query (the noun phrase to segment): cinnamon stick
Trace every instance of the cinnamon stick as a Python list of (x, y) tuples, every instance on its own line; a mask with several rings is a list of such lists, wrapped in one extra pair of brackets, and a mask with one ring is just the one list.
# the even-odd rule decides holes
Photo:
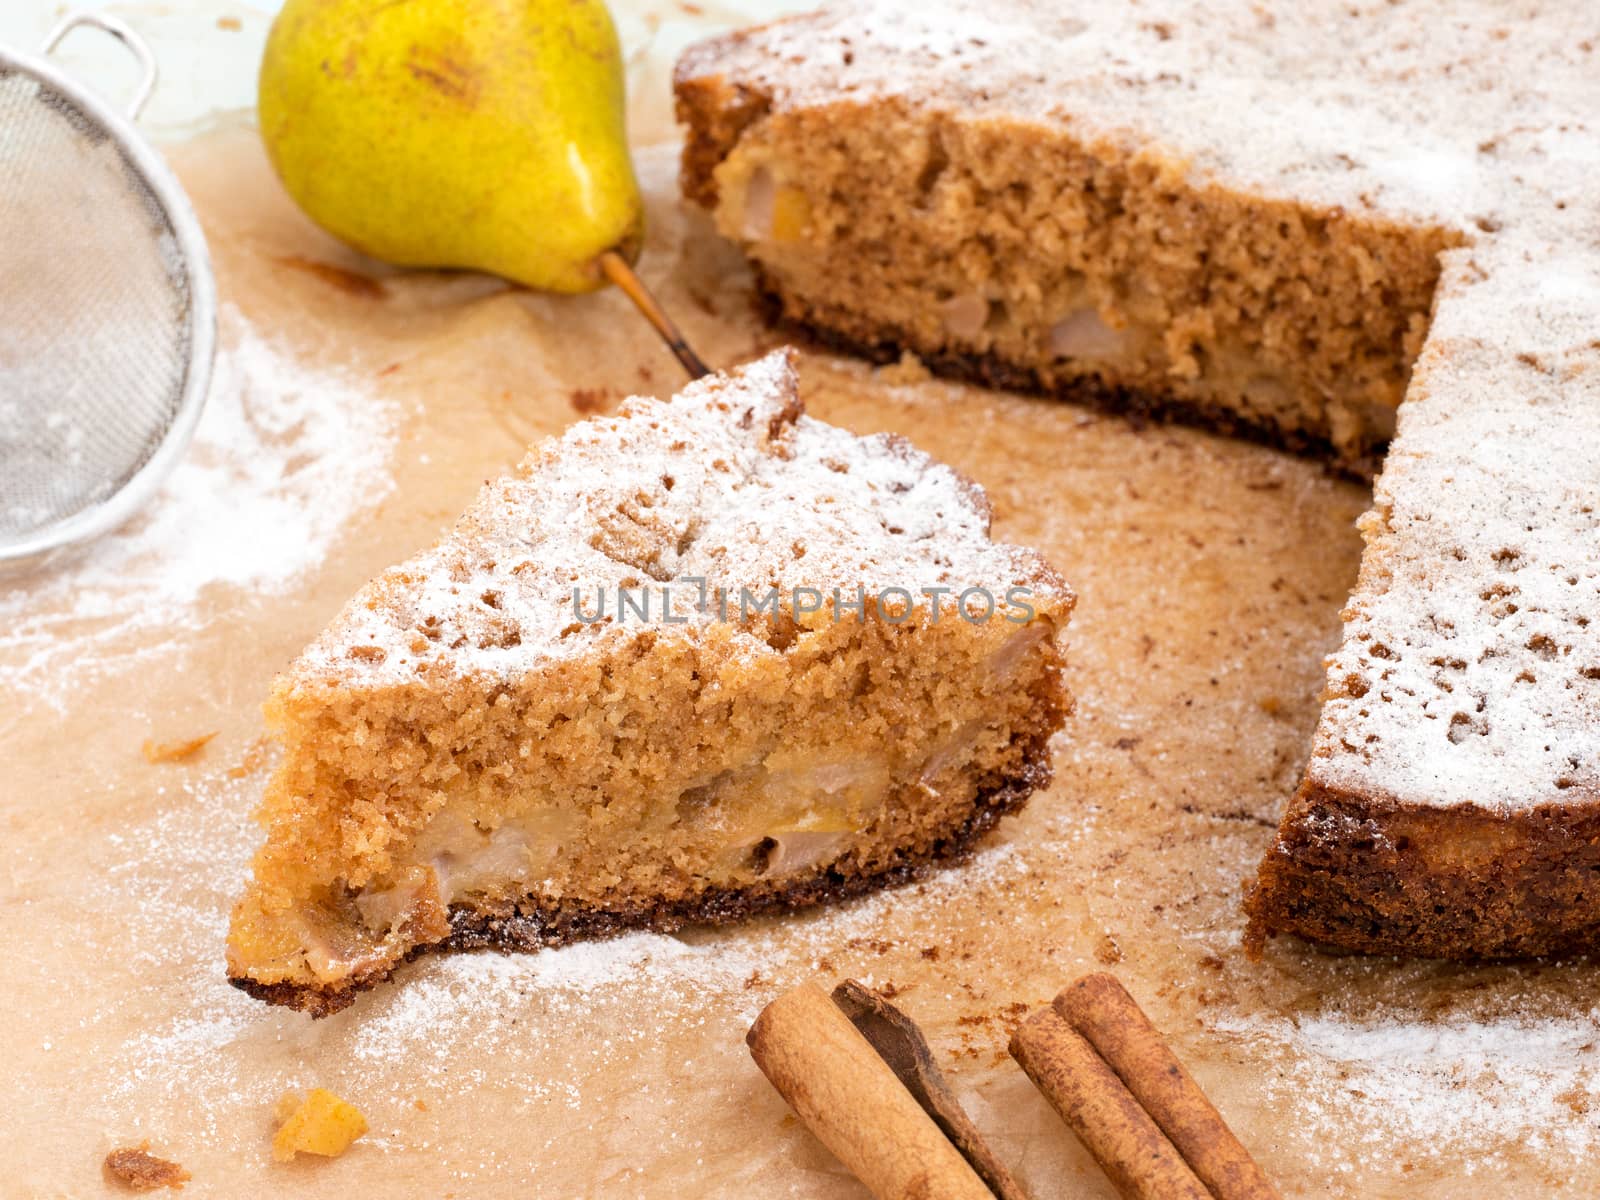
[(1219, 1200), (1279, 1200), (1279, 1194), (1125, 988), (1112, 975), (1097, 973), (1075, 981), (1055, 997), (1054, 1008), (1089, 1043), (1168, 1138), (1192, 1170)]
[(919, 1027), (885, 997), (854, 980), (845, 980), (832, 991), (832, 1001), (855, 1026), (911, 1095), (960, 1152), (998, 1200), (1029, 1200), (1026, 1193), (995, 1155), (959, 1103), (940, 1070)]
[(805, 1124), (880, 1200), (939, 1197), (943, 1200), (993, 1200), (993, 1194), (849, 1019), (819, 987), (804, 983), (774, 1000), (761, 1012), (746, 1038), (758, 1066)]
[(1053, 1008), (1036, 1011), (1015, 1030), (1009, 1051), (1098, 1162), (1121, 1195), (1136, 1200), (1213, 1200), (1212, 1196), (1139, 1103), (1091, 1046)]

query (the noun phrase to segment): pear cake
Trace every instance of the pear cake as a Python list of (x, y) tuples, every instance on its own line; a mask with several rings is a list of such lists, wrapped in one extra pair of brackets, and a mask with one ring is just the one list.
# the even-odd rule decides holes
[(1058, 644), (1074, 595), (1036, 553), (989, 540), (989, 503), (979, 486), (891, 435), (858, 437), (804, 415), (789, 351), (690, 385), (673, 400), (629, 399), (616, 417), (589, 420), (534, 448), (511, 474), (491, 483), (439, 544), (373, 579), (275, 684), (265, 709), (285, 752), (260, 808), (266, 836), (228, 936), (228, 975), (251, 995), (320, 1015), (335, 1011), (427, 946), (529, 948), (636, 927), (660, 929), (818, 903), (916, 877), (929, 863), (956, 857), (1050, 776), (1047, 743), (1068, 712)]
[(1363, 529), (1365, 551), (1305, 772), (1248, 902), (1250, 949), (1283, 931), (1341, 950), (1474, 959), (1589, 951), (1600, 941), (1600, 190), (1600, 27), (1568, 5), (1322, 0), (1278, 7), (1228, 0), (1197, 10), (1176, 0), (1120, 5), (993, 0), (966, 6), (935, 3), (845, 6), (719, 37), (688, 49), (675, 72), (678, 113), (687, 127), (681, 187), (747, 255), (775, 314), (824, 341), (882, 359), (912, 351), (936, 371), (1244, 432), (1363, 473), (1383, 462)]

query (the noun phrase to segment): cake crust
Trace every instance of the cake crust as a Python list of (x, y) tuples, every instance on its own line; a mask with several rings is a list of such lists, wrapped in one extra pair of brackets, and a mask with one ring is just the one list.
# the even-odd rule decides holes
[(1247, 950), (1259, 954), (1266, 939), (1281, 930), (1347, 952), (1470, 961), (1563, 956), (1590, 952), (1600, 934), (1600, 797), (1546, 803), (1509, 813), (1479, 806), (1432, 807), (1368, 795), (1350, 796), (1308, 782), (1293, 799), (1248, 900)]

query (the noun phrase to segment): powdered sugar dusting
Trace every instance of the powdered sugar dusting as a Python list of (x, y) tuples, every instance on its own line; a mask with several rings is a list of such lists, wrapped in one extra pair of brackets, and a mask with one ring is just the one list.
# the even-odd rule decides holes
[(736, 989), (761, 964), (736, 942), (714, 941), (698, 946), (670, 936), (636, 933), (609, 940), (579, 943), (559, 949), (516, 955), (487, 952), (453, 955), (430, 962), (379, 1002), (354, 1033), (350, 1048), (355, 1058), (371, 1062), (389, 1060), (400, 1046), (432, 1045), (434, 1052), (448, 1057), (459, 1053), (459, 1042), (467, 1037), (491, 1047), (503, 1039), (522, 998), (539, 991), (547, 1008), (582, 1004), (604, 989), (671, 988), (674, 992)]
[[(1523, 176), (1499, 156), (1510, 142), (1560, 128), (1561, 156), (1593, 154), (1585, 123), (1599, 88), (1589, 52), (1558, 18), (1509, 21), (1493, 2), (1411, 4), (1402, 14), (1381, 3), (1304, 4), (1271, 9), (1243, 0), (1209, 5), (1201, 16), (1184, 0), (1154, 0), (1136, 5), (1051, 4), (1032, 0), (943, 0), (938, 4), (876, 0), (839, 6), (691, 48), (679, 62), (679, 78), (725, 74), (767, 98), (774, 112), (834, 103), (894, 100), (976, 121), (995, 119), (1069, 125), (1078, 136), (1153, 150), (1198, 179), (1311, 203), (1443, 223), (1476, 233), (1475, 219), (1505, 211), (1546, 189), (1554, 171), (1576, 169), (1553, 162)], [(1510, 71), (1521, 85), (1503, 86)]]
[(322, 562), (352, 515), (390, 490), (391, 417), (381, 400), (338, 371), (307, 365), (253, 327), (237, 309), (222, 310), (222, 343), (206, 408), (187, 454), (149, 505), (122, 528), (27, 576), (0, 581), (0, 691), (34, 689), (47, 677), (54, 683), (44, 699), (60, 708), (63, 683), (126, 667), (202, 621), (199, 601), (216, 585), (280, 595)]
[(1263, 1100), (1292, 1108), (1305, 1149), (1322, 1169), (1348, 1170), (1369, 1154), (1391, 1159), (1397, 1142), (1404, 1142), (1412, 1159), (1448, 1159), (1469, 1174), (1490, 1164), (1501, 1153), (1520, 1149), (1577, 1160), (1600, 1147), (1600, 1125), (1580, 1118), (1600, 1103), (1600, 1050), (1595, 1042), (1600, 1009), (1541, 1019), (1452, 1017), (1434, 1020), (1394, 1013), (1359, 1018), (1333, 1011), (1293, 1021), (1231, 1013), (1215, 1022), (1216, 1031), (1241, 1040), (1253, 1056), (1274, 1045), (1289, 1052), (1284, 1069), (1270, 1077)]
[[(1330, 661), (1330, 690), (1311, 776), (1322, 785), (1437, 804), (1474, 803), (1504, 807), (1600, 799), (1600, 340), (1600, 253), (1591, 258), (1502, 242), (1451, 255), (1433, 330), (1371, 513), (1366, 519), (1367, 570), (1348, 611), (1345, 642)], [(1519, 353), (1502, 353), (1508, 336)]]
[[(142, 902), (119, 909), (121, 932), (135, 945), (158, 944), (159, 959), (118, 961), (144, 987), (171, 991), (165, 1016), (88, 1065), (96, 1094), (105, 1090), (119, 1129), (143, 1132), (136, 1114), (152, 1106), (183, 1106), (185, 1137), (212, 1139), (246, 1162), (266, 1156), (267, 1113), (284, 1089), (329, 1085), (357, 1102), (374, 1124), (367, 1152), (427, 1152), (412, 1098), (474, 1118), (487, 1091), (507, 1096), (529, 1117), (517, 1153), (537, 1153), (541, 1139), (562, 1137), (565, 1116), (586, 1121), (633, 1102), (618, 1077), (641, 1089), (640, 1104), (682, 1097), (687, 1087), (746, 1087), (741, 1036), (766, 1000), (790, 979), (837, 977), (829, 958), (854, 945), (903, 939), (888, 965), (961, 927), (999, 938), (1013, 908), (1029, 939), (1041, 937), (1038, 909), (1022, 899), (1033, 888), (1069, 895), (1093, 813), (1054, 811), (1038, 836), (989, 844), (960, 870), (938, 872), (923, 883), (795, 917), (672, 936), (643, 933), (516, 956), (482, 952), (425, 957), (336, 1017), (321, 1022), (260, 1005), (226, 985), (219, 960), (226, 913), (254, 833), (244, 819), (261, 782), (220, 775), (175, 789), (171, 807), (115, 835), (124, 866), (100, 874), (104, 905), (132, 893)], [(1540, 1154), (1560, 1168), (1600, 1149), (1600, 1128), (1584, 1116), (1600, 1103), (1599, 1007), (1542, 1002), (1538, 1020), (1517, 1015), (1517, 997), (1493, 988), (1488, 1012), (1429, 1017), (1381, 1002), (1356, 1014), (1331, 1006), (1290, 1018), (1254, 1003), (1201, 1009), (1208, 1034), (1257, 1066), (1252, 1101), (1294, 1114), (1283, 1135), (1308, 1174), (1357, 1179), (1372, 1162), (1392, 1167), (1396, 1153), (1470, 1174)], [(659, 1041), (703, 1024), (717, 1064), (703, 1075), (653, 1056)], [(1070, 969), (1071, 955), (1043, 962), (1038, 988), (1055, 987)], [(942, 986), (914, 991), (913, 1009), (929, 1012)], [(948, 1020), (928, 1028), (942, 1046), (953, 1037)], [(1018, 1115), (1009, 1105), (992, 1116), (996, 1130)], [(849, 973), (877, 986), (870, 961)]]
[[(613, 614), (586, 630), (601, 637), (621, 629), (615, 610), (617, 590), (699, 578), (712, 590), (815, 588), (822, 597), (836, 589), (947, 586), (946, 608), (968, 584), (982, 584), (1000, 598), (1013, 586), (1033, 586), (1038, 610), (1051, 612), (1068, 604), (1065, 589), (1035, 553), (989, 541), (989, 505), (978, 487), (897, 438), (859, 437), (803, 415), (788, 351), (779, 351), (724, 376), (693, 383), (671, 401), (631, 398), (616, 417), (585, 422), (533, 450), (514, 473), (490, 484), (442, 543), (386, 572), (360, 592), (297, 665), (302, 678), (368, 681), (409, 679), (419, 672), (515, 674), (538, 662), (589, 651), (593, 644), (576, 612), (601, 613), (601, 593), (612, 595)], [(685, 584), (677, 614), (680, 633), (727, 620), (723, 609)], [(740, 633), (752, 650), (768, 648), (756, 633)]]

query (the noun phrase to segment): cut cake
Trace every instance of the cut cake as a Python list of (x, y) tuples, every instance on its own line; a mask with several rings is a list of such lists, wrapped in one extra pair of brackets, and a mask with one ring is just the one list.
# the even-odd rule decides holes
[(676, 71), (685, 193), (744, 247), (775, 313), (826, 341), (884, 359), (911, 350), (937, 371), (1243, 431), (1363, 472), (1391, 445), (1362, 529), (1367, 544), (1306, 772), (1249, 902), (1252, 945), (1281, 930), (1347, 950), (1468, 958), (1587, 951), (1600, 935), (1600, 190), (1600, 27), (1581, 5), (1412, 2), (1049, 4), (855, 4), (717, 38), (688, 50)]

